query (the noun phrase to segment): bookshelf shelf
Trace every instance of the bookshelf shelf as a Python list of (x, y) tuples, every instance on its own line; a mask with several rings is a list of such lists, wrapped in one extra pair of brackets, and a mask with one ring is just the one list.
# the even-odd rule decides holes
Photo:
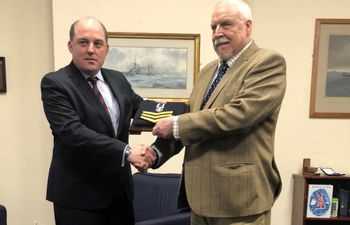
[[(307, 169), (310, 165), (310, 159), (304, 159), (303, 163), (303, 167), (302, 174), (293, 174), (293, 202), (292, 221), (292, 225), (349, 225), (350, 216), (342, 216), (327, 218), (306, 218), (308, 195), (308, 190), (309, 184), (331, 184), (334, 188), (333, 192), (333, 196), (336, 195), (339, 190), (339, 187), (350, 187), (350, 175), (340, 176), (329, 176), (309, 173)], [(339, 216), (339, 210), (338, 213)]]
[(340, 217), (323, 218), (305, 218), (305, 220), (310, 221), (350, 221), (350, 217), (342, 217), (338, 216)]

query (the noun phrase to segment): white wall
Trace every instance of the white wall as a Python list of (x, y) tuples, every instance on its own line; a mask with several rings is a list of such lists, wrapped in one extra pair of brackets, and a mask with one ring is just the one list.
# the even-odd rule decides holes
[(45, 189), (51, 150), (52, 139), (42, 109), (40, 97), (40, 81), (43, 74), (53, 69), (52, 15), (51, 10), (51, 2), (47, 0), (33, 0), (29, 1), (13, 0), (0, 0), (0, 25), (1, 29), (0, 42), (0, 55), (6, 57), (7, 87), (7, 94), (0, 94), (0, 203), (5, 205), (8, 210), (8, 225), (33, 225), (36, 219), (41, 224), (53, 224), (51, 205), (45, 199)]
[[(7, 67), (8, 93), (0, 96), (0, 116), (2, 120), (0, 124), (0, 203), (7, 205), (9, 216), (8, 225), (33, 225), (35, 220), (41, 225), (53, 225), (53, 217), (51, 204), (45, 201), (45, 193), (47, 174), (51, 154), (52, 138), (42, 111), (39, 86), (42, 75), (56, 68), (66, 65), (71, 60), (66, 45), (68, 38), (68, 30), (71, 23), (81, 16), (93, 15), (100, 19), (110, 32), (201, 33), (201, 65), (203, 66), (216, 57), (211, 45), (210, 18), (215, 1), (205, 0), (150, 0), (146, 1), (138, 0), (117, 1), (107, 0), (94, 1), (88, 0), (52, 0), (52, 16), (50, 0), (1, 0), (0, 23), (3, 31), (0, 40), (0, 55), (6, 57)], [(283, 54), (287, 61), (287, 90), (279, 120), (276, 137), (276, 156), (284, 184), (281, 196), (277, 201), (272, 213), (272, 225), (291, 225), (292, 197), (292, 173), (300, 173), (302, 159), (308, 157), (312, 158), (311, 164), (315, 166), (329, 166), (342, 172), (350, 173), (348, 158), (350, 120), (342, 119), (309, 119), (308, 114), (315, 18), (345, 18), (349, 16), (350, 1), (344, 0), (300, 0), (288, 1), (268, 0), (262, 1), (246, 0), (252, 6), (254, 21), (254, 39), (262, 47), (275, 49)], [(164, 172), (181, 172), (182, 153), (157, 171)], [(151, 142), (155, 139), (149, 133), (131, 137), (131, 145)], [(54, 41), (52, 43), (52, 28)]]

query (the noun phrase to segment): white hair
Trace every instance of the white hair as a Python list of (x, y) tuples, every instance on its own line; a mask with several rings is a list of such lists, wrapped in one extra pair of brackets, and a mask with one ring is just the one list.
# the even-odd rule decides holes
[(252, 22), (252, 13), (250, 8), (248, 4), (242, 0), (221, 0), (218, 4), (222, 3), (223, 2), (228, 3), (230, 5), (234, 7), (239, 11), (242, 16), (244, 20), (251, 20)]

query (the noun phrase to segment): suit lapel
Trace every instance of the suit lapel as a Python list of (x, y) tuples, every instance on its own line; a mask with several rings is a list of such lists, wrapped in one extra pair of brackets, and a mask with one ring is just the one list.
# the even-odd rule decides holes
[(80, 87), (77, 89), (81, 90), (81, 94), (90, 102), (90, 104), (94, 106), (93, 109), (98, 113), (100, 117), (111, 132), (112, 136), (114, 136), (114, 130), (110, 117), (102, 105), (99, 101), (92, 89), (79, 70), (73, 65), (71, 65), (71, 70), (72, 68), (73, 72), (69, 73), (69, 76), (72, 80), (76, 87)]
[(217, 60), (216, 60), (212, 62), (211, 62), (200, 74), (196, 84), (195, 89), (192, 91), (191, 98), (189, 99), (193, 100), (193, 107), (192, 111), (199, 111), (203, 100), (207, 92), (210, 83), (217, 68)]
[(123, 94), (120, 90), (122, 89), (119, 87), (120, 83), (117, 78), (119, 76), (114, 76), (107, 71), (103, 69), (101, 69), (102, 74), (106, 82), (109, 86), (111, 91), (112, 91), (113, 96), (115, 99), (119, 107), (120, 114), (119, 117), (119, 122), (117, 134), (120, 134), (122, 128), (121, 123), (124, 119), (125, 113), (124, 114), (125, 107), (123, 107), (124, 103), (122, 98)]
[(220, 81), (210, 97), (204, 108), (204, 109), (209, 108), (221, 92), (228, 82), (229, 81), (233, 79), (237, 76), (240, 76), (237, 72), (239, 68), (240, 67), (256, 52), (257, 48), (258, 48), (254, 42), (251, 43), (251, 44), (242, 54), (226, 72), (226, 73)]

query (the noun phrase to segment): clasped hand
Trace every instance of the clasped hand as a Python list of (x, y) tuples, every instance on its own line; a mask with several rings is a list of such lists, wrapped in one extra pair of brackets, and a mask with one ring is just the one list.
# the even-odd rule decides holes
[[(145, 145), (138, 145), (140, 146), (133, 147), (131, 152), (128, 157), (128, 161), (137, 169), (142, 172), (148, 171), (146, 170), (151, 167), (157, 159), (157, 154), (154, 150), (154, 149), (149, 146)], [(159, 137), (164, 138), (171, 138), (173, 135), (173, 119), (172, 117), (168, 117), (157, 122), (152, 131), (152, 134)]]
[(143, 145), (138, 145), (140, 146), (133, 147), (131, 152), (128, 157), (128, 161), (138, 170), (142, 172), (144, 172), (153, 165), (157, 158), (157, 155), (153, 149), (149, 146)]

